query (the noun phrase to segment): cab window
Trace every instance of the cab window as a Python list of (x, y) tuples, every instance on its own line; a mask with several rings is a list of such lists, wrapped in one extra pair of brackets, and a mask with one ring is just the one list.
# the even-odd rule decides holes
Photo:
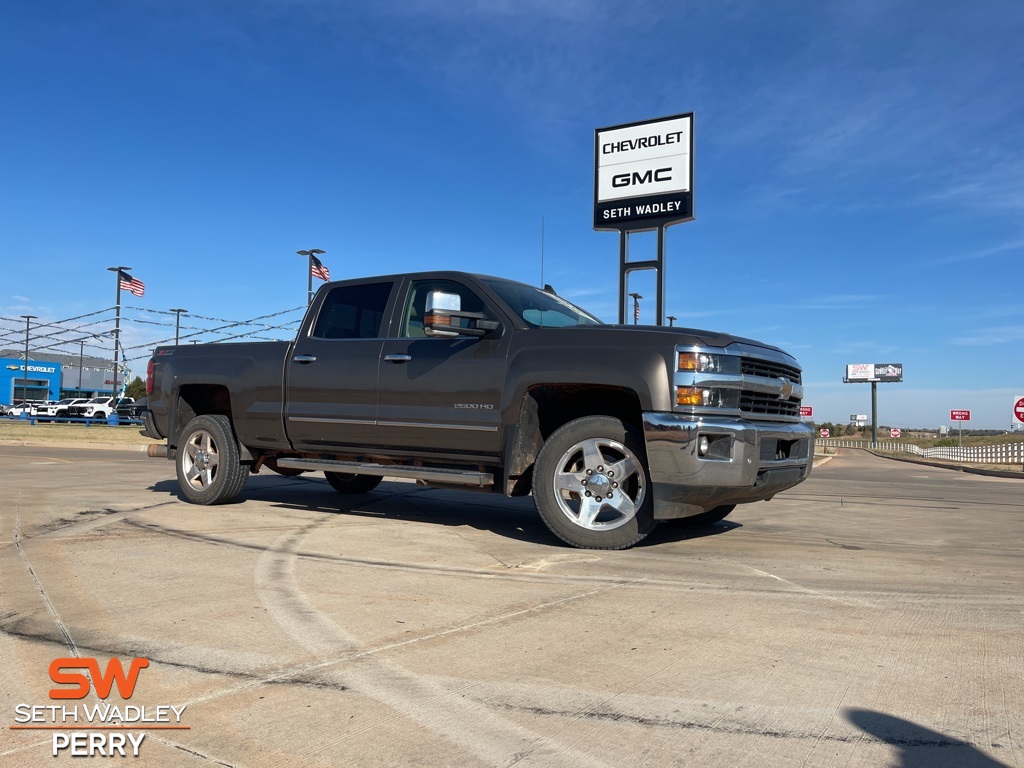
[[(419, 338), (426, 337), (423, 325), (427, 296), (432, 291), (439, 291), (457, 294), (461, 301), (461, 312), (485, 312), (484, 301), (474, 292), (463, 284), (449, 280), (419, 280), (412, 283), (407, 297), (400, 334), (404, 338)], [(469, 321), (463, 318), (452, 318), (455, 326), (466, 325)]]
[(332, 289), (328, 294), (320, 310), (312, 333), (313, 337), (324, 339), (362, 339), (379, 337), (388, 300), (393, 286), (392, 282), (383, 282), (350, 286), (340, 286)]

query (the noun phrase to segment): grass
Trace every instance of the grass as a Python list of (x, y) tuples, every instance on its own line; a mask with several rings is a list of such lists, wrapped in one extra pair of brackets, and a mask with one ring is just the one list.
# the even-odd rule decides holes
[(103, 424), (66, 424), (37, 422), (33, 426), (30, 422), (17, 419), (0, 418), (0, 442), (109, 444), (120, 445), (149, 445), (157, 442), (138, 433), (141, 427), (137, 425), (110, 426)]

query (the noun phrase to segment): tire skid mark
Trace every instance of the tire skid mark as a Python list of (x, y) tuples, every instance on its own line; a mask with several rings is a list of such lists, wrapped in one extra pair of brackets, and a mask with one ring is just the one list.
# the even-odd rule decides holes
[[(631, 579), (627, 577), (572, 575), (537, 572), (525, 573), (518, 569), (499, 570), (394, 561), (329, 554), (295, 549), (294, 555), (299, 558), (359, 567), (380, 568), (443, 576), (457, 575), (470, 578), (520, 581), (549, 584), (553, 583), (633, 588), (639, 586), (644, 589), (685, 590), (696, 588), (712, 591), (789, 595), (797, 594), (832, 602), (848, 600), (858, 605), (865, 603), (854, 598), (839, 597), (800, 586), (745, 564), (729, 563), (735, 568), (754, 572), (787, 586), (789, 589), (750, 588), (729, 584), (695, 581), (680, 581), (647, 578)], [(214, 536), (137, 520), (125, 520), (126, 524), (148, 529), (158, 533), (180, 537), (213, 545), (230, 546), (262, 552), (268, 551), (268, 546), (219, 536)]]
[[(355, 691), (379, 701), (395, 713), (387, 719), (402, 717), (411, 719), (421, 727), (455, 743), (489, 765), (503, 765), (517, 763), (520, 755), (532, 753), (549, 740), (494, 713), (491, 708), (461, 695), (462, 690), (472, 687), (473, 683), (454, 690), (403, 668), (387, 658), (373, 658), (371, 663), (351, 665), (344, 670), (346, 679)], [(315, 654), (335, 653), (344, 648), (350, 649), (347, 657), (364, 659), (379, 655), (382, 649), (360, 649), (360, 642), (344, 628), (316, 609), (305, 596), (295, 577), (294, 568), (298, 558), (297, 546), (323, 522), (315, 522), (283, 535), (258, 559), (254, 575), (258, 595), (269, 616), (301, 645)], [(429, 636), (391, 644), (385, 648), (393, 649), (460, 632), (531, 612), (541, 607), (531, 609), (441, 632)], [(555, 753), (545, 755), (578, 764), (601, 765), (591, 755), (555, 746)], [(375, 721), (315, 747), (317, 751), (376, 729), (380, 720)], [(548, 604), (564, 603), (565, 599)]]

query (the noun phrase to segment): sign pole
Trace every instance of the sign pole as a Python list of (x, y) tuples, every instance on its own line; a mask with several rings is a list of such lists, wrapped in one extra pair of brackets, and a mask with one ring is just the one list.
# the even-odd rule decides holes
[(877, 447), (878, 426), (877, 411), (877, 381), (871, 381), (872, 416), (872, 441), (873, 447)]

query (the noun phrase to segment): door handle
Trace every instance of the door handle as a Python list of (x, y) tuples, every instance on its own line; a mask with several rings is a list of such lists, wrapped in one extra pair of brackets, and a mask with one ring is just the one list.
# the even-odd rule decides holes
[(293, 357), (293, 361), (302, 364), (306, 364), (311, 363), (316, 361), (316, 356), (307, 354), (297, 355)]
[(397, 363), (404, 363), (412, 360), (412, 356), (407, 354), (389, 354), (384, 357), (384, 361), (388, 362)]

